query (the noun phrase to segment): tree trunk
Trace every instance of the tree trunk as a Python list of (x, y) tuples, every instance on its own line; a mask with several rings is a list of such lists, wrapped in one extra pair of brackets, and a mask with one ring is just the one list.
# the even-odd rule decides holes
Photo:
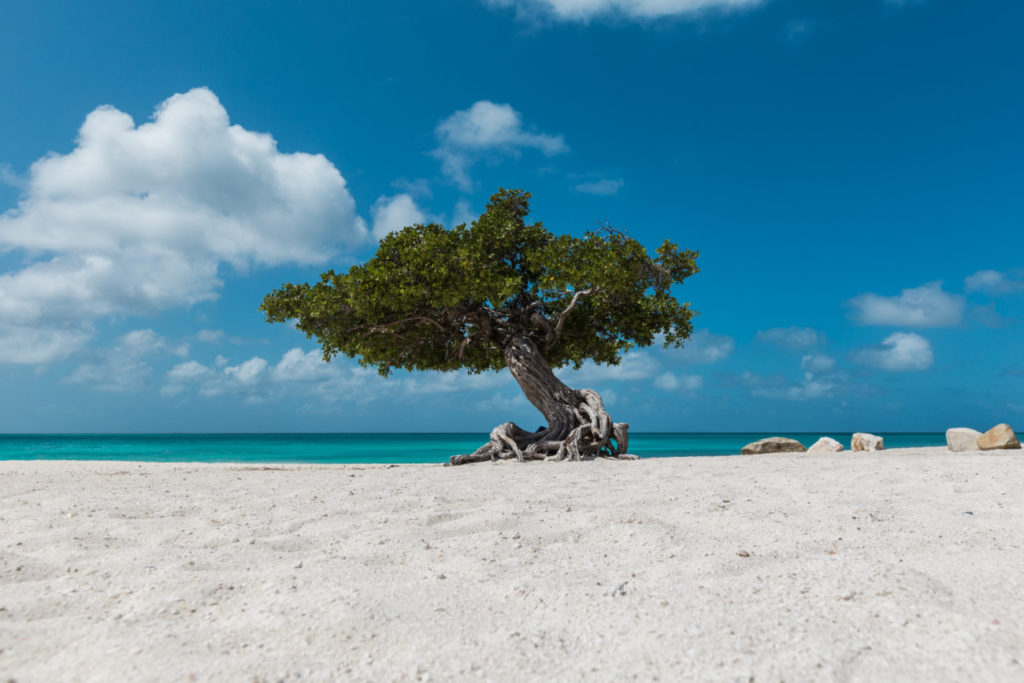
[(547, 427), (534, 432), (525, 430), (510, 422), (498, 426), (491, 433), (489, 441), (471, 454), (452, 456), (449, 462), (453, 465), (484, 461), (515, 458), (519, 460), (573, 460), (592, 459), (597, 456), (627, 459), (636, 459), (625, 452), (628, 446), (628, 424), (612, 422), (598, 394), (589, 389), (573, 390), (556, 377), (535, 343), (527, 337), (515, 337), (504, 348), (506, 364), (527, 398), (541, 413), (547, 421)]

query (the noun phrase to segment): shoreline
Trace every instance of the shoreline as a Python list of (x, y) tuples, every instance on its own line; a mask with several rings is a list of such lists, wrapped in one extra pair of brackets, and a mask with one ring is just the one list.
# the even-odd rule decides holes
[(566, 679), (611, 680), (627, 676), (702, 679), (1007, 680), (1024, 676), (1020, 647), (1024, 632), (1024, 455), (1019, 451), (951, 453), (939, 447), (816, 455), (692, 456), (623, 462), (473, 464), (454, 468), (433, 464), (307, 464), (25, 460), (0, 463), (0, 674), (18, 681), (139, 679), (168, 680), (285, 680)]
[[(435, 434), (333, 434), (215, 435), (193, 434), (163, 435), (0, 435), (0, 460), (53, 460), (169, 462), (305, 463), (309, 464), (447, 462), (453, 454), (472, 453), (489, 438), (482, 434), (439, 433)], [(739, 453), (747, 443), (773, 435), (756, 432), (732, 433), (639, 433), (632, 434), (629, 451), (643, 458), (663, 457), (717, 456)], [(941, 446), (946, 443), (944, 433), (882, 433), (889, 448)], [(821, 434), (783, 433), (809, 447)], [(842, 433), (825, 434), (848, 446), (853, 435)]]

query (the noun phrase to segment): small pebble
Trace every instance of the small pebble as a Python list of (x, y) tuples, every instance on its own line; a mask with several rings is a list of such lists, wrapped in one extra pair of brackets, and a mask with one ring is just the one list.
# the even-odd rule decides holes
[(738, 556), (743, 557), (750, 557), (750, 553), (748, 551), (744, 550), (739, 550), (737, 553)]

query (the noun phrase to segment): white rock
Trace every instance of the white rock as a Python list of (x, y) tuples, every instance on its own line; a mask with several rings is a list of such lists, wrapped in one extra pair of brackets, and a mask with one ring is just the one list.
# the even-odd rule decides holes
[(812, 445), (808, 450), (808, 454), (821, 453), (832, 453), (841, 452), (845, 449), (842, 444), (836, 440), (829, 437), (822, 437)]
[(873, 451), (884, 450), (884, 442), (882, 437), (867, 433), (855, 433), (852, 435), (851, 450), (856, 451)]
[(948, 450), (956, 452), (961, 452), (978, 450), (978, 439), (982, 434), (974, 429), (959, 427), (961, 428), (951, 428), (946, 431), (946, 439)]

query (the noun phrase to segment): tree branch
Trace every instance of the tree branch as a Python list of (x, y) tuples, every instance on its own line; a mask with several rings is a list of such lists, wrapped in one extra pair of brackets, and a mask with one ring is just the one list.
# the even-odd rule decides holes
[(457, 356), (458, 361), (463, 361), (464, 357), (465, 350), (475, 333), (475, 331), (465, 336), (460, 344), (458, 349)]
[(554, 329), (550, 341), (545, 344), (546, 348), (550, 348), (558, 341), (565, 321), (568, 316), (574, 309), (582, 298), (595, 294), (599, 291), (597, 286), (591, 286), (586, 289), (576, 291), (566, 308), (557, 315)]
[(553, 343), (554, 331), (549, 320), (539, 312), (535, 312), (530, 316), (529, 320), (542, 329), (544, 333), (543, 345), (547, 348), (549, 344)]

